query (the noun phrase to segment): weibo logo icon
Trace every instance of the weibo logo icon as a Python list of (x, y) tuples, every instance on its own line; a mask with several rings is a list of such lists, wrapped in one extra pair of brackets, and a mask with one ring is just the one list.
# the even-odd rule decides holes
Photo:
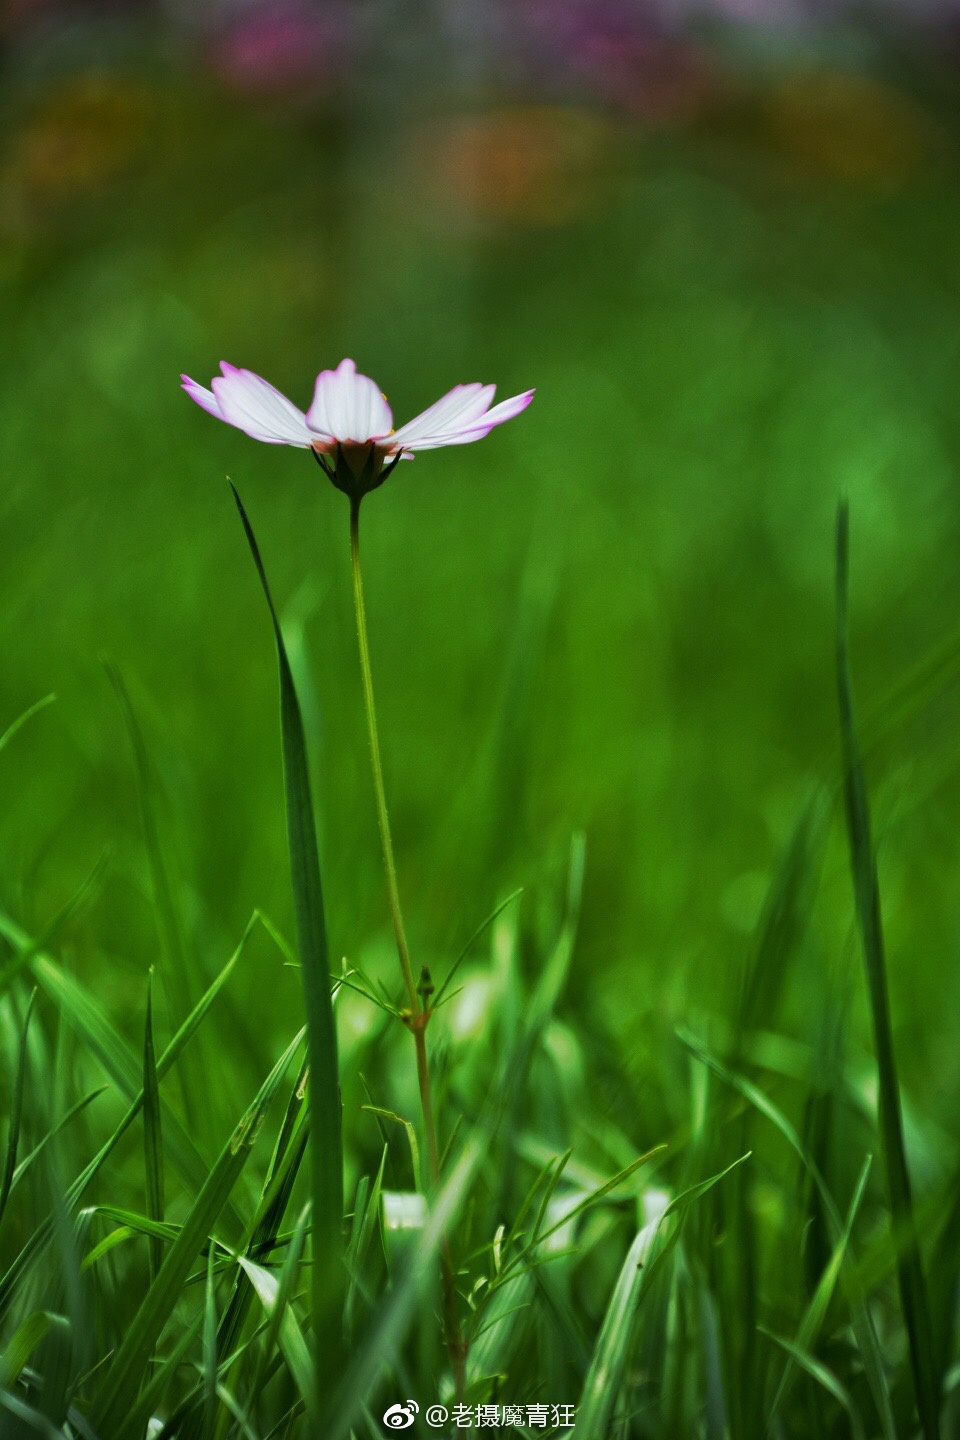
[(383, 1423), (392, 1430), (399, 1430), (411, 1427), (419, 1410), (419, 1405), (414, 1401), (410, 1400), (406, 1402), (398, 1402), (387, 1409), (383, 1416)]

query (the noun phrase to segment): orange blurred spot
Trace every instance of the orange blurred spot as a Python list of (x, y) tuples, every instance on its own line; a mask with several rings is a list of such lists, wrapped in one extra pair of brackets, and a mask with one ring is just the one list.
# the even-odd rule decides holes
[(448, 216), (499, 222), (516, 221), (537, 225), (560, 225), (589, 210), (603, 193), (613, 172), (618, 133), (612, 123), (585, 110), (550, 106), (529, 106), (435, 122), (414, 136), (411, 155), (418, 190), (428, 192), (431, 203)]

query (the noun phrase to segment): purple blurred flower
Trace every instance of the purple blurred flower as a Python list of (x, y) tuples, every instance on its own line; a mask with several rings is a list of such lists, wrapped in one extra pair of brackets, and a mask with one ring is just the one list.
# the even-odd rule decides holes
[(213, 65), (222, 76), (239, 89), (261, 92), (275, 92), (315, 85), (339, 68), (346, 46), (347, 30), (345, 13), (338, 4), (312, 5), (306, 0), (266, 0), (252, 6), (230, 22), (215, 41), (211, 55)]
[[(186, 376), (181, 376), (183, 390), (204, 410), (256, 439), (270, 444), (286, 444), (312, 450), (334, 483), (351, 493), (362, 493), (380, 484), (399, 459), (412, 459), (416, 451), (469, 443), (483, 438), (496, 426), (520, 414), (533, 399), (533, 389), (491, 407), (496, 386), (474, 383), (456, 386), (415, 419), (394, 431), (392, 411), (373, 379), (358, 373), (354, 361), (345, 358), (335, 370), (324, 370), (317, 378), (313, 400), (306, 414), (267, 382), (250, 371), (221, 362), (222, 376), (213, 378), (211, 391)], [(392, 462), (384, 472), (384, 460)]]

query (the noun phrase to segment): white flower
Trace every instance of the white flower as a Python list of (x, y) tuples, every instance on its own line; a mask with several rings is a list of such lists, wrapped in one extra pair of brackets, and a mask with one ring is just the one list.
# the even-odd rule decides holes
[(335, 370), (324, 370), (317, 378), (313, 400), (305, 414), (270, 384), (252, 372), (221, 362), (222, 375), (213, 378), (210, 390), (182, 375), (183, 390), (207, 412), (265, 443), (291, 445), (312, 450), (330, 478), (349, 494), (362, 494), (380, 484), (400, 458), (411, 458), (418, 451), (474, 442), (484, 437), (495, 427), (523, 412), (534, 396), (533, 389), (492, 406), (496, 386), (472, 383), (455, 387), (415, 419), (395, 430), (391, 408), (373, 380), (358, 373), (354, 361), (345, 358)]

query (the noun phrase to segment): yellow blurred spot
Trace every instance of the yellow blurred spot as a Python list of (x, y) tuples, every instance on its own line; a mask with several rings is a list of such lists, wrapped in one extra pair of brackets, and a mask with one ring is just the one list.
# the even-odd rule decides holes
[(145, 135), (151, 110), (149, 97), (142, 87), (109, 76), (90, 75), (73, 79), (45, 101), (12, 137), (1, 183), (18, 191), (27, 204), (43, 206), (99, 189), (125, 171), (136, 154)]
[(813, 71), (784, 80), (772, 93), (768, 121), (775, 141), (803, 168), (848, 184), (886, 189), (899, 187), (937, 145), (937, 129), (932, 118), (911, 98), (887, 84), (859, 74), (826, 71)]

